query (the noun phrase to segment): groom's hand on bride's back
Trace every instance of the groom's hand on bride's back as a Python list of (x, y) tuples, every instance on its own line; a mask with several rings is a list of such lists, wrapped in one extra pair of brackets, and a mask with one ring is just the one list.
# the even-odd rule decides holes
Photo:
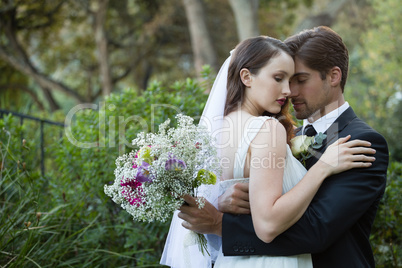
[(249, 183), (236, 183), (227, 189), (224, 194), (221, 195), (218, 200), (218, 207), (220, 211), (224, 213), (239, 214), (250, 214), (249, 193)]

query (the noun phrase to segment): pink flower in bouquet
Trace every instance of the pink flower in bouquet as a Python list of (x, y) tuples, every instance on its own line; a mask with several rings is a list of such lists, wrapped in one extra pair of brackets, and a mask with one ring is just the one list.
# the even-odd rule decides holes
[(142, 190), (141, 187), (142, 183), (135, 179), (127, 179), (125, 180), (123, 179), (120, 184), (122, 187), (122, 192), (121, 192), (124, 198), (132, 205), (139, 205), (143, 202), (141, 198), (142, 194)]
[[(135, 161), (132, 162), (133, 166), (132, 166), (134, 169), (138, 167)], [(138, 151), (134, 157), (136, 160), (138, 157)]]

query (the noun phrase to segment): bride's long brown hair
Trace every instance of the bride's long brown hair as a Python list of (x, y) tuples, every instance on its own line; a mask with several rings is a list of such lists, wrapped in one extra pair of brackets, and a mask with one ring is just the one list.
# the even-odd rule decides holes
[[(236, 110), (243, 101), (245, 93), (245, 85), (241, 82), (240, 71), (244, 68), (248, 69), (253, 75), (257, 75), (260, 69), (264, 67), (268, 62), (272, 58), (283, 52), (293, 57), (292, 53), (286, 45), (281, 40), (266, 36), (260, 36), (258, 37), (250, 38), (243, 41), (237, 45), (233, 53), (228, 72), (227, 87), (227, 95), (224, 112), (225, 116)], [(288, 97), (279, 114), (273, 114), (266, 112), (263, 114), (277, 118), (285, 128), (287, 133), (287, 143), (290, 144), (290, 141), (294, 134), (293, 128), (294, 122), (289, 111), (289, 100)]]

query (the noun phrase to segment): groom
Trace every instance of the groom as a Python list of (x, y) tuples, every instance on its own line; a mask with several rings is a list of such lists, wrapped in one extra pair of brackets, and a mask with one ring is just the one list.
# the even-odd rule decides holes
[[(376, 160), (370, 168), (353, 169), (327, 178), (324, 182), (301, 219), (270, 243), (263, 243), (255, 234), (250, 214), (233, 214), (242, 211), (248, 212), (247, 184), (239, 184), (232, 188), (230, 194), (226, 193), (220, 199), (219, 209), (228, 213), (219, 212), (209, 203), (201, 210), (191, 206), (183, 210), (178, 216), (184, 220), (185, 227), (201, 233), (211, 233), (222, 235), (223, 254), (227, 256), (240, 255), (271, 255), (284, 256), (311, 253), (314, 267), (330, 268), (347, 267), (374, 267), (375, 265), (369, 238), (371, 229), (379, 203), (385, 190), (388, 161), (388, 150), (386, 141), (382, 136), (357, 117), (352, 109), (344, 99), (343, 94), (348, 72), (348, 52), (340, 36), (329, 28), (323, 26), (304, 31), (284, 41), (295, 54), (295, 74), (291, 82), (291, 97), (296, 117), (304, 120), (303, 130), (313, 127), (313, 132), (321, 132), (327, 135), (324, 145), (316, 152), (318, 156), (323, 153), (328, 146), (339, 138), (350, 134), (352, 139), (368, 140), (376, 151)], [(312, 157), (306, 162), (308, 169), (319, 159)]]

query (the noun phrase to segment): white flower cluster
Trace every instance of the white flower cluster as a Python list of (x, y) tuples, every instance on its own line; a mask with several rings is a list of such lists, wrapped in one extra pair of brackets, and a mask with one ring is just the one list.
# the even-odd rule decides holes
[(183, 203), (182, 196), (186, 194), (195, 195), (194, 190), (202, 184), (212, 184), (216, 183), (216, 177), (220, 175), (220, 166), (216, 151), (209, 134), (205, 128), (194, 125), (191, 117), (180, 114), (176, 116), (178, 124), (174, 129), (169, 127), (170, 119), (161, 124), (157, 133), (139, 133), (132, 143), (139, 151), (133, 151), (128, 154), (118, 157), (116, 161), (115, 180), (112, 185), (105, 185), (105, 193), (116, 203), (132, 215), (134, 219), (151, 222), (155, 220), (163, 222), (170, 218), (174, 210), (178, 209)]

